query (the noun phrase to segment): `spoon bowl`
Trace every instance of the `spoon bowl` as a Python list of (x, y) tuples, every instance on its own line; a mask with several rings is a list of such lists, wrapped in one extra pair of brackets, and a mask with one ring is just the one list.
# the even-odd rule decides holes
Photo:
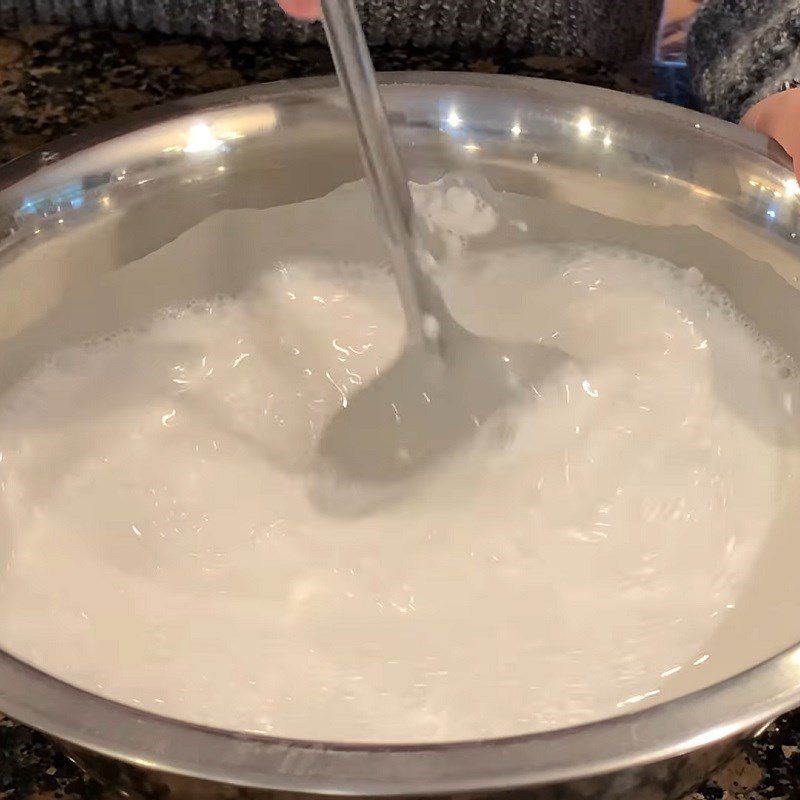
[(507, 436), (508, 412), (518, 405), (536, 402), (542, 382), (570, 360), (563, 351), (540, 344), (503, 342), (474, 335), (449, 319), (453, 328), (443, 339), (440, 354), (420, 344), (408, 345), (391, 367), (357, 393), (326, 425), (319, 446), (319, 462), (311, 493), (318, 507), (329, 513), (363, 513), (397, 495), (407, 482), (469, 443), (486, 424), (495, 423), (499, 442)]

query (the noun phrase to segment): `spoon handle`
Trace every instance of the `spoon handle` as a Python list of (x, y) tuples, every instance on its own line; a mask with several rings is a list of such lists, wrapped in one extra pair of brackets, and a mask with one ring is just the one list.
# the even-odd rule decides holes
[(424, 272), (419, 262), (421, 249), (416, 227), (414, 208), (406, 174), (381, 100), (371, 59), (355, 5), (353, 0), (322, 0), (323, 17), (328, 41), (339, 80), (355, 120), (366, 177), (386, 240), (406, 320), (408, 338), (411, 342), (432, 345), (437, 337), (430, 337), (431, 326), (425, 318), (431, 315), (439, 324), (448, 318), (438, 289)]

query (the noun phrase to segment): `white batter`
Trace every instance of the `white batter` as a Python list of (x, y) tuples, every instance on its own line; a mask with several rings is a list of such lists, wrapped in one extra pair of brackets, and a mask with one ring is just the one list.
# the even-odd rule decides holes
[[(666, 696), (670, 681), (716, 657), (705, 645), (733, 608), (751, 564), (795, 484), (797, 381), (780, 356), (754, 335), (696, 270), (683, 271), (634, 253), (580, 245), (515, 249), (443, 269), (441, 279), (455, 315), (466, 327), (501, 338), (547, 339), (573, 355), (580, 367), (558, 376), (517, 412), (499, 444), (496, 430), (480, 431), (471, 445), (391, 507), (359, 520), (323, 517), (307, 499), (307, 474), (319, 432), (344, 399), (394, 359), (402, 344), (402, 320), (391, 278), (373, 267), (304, 260), (271, 265), (244, 292), (165, 311), (110, 340), (63, 349), (0, 395), (0, 645), (70, 682), (129, 704), (199, 722), (296, 738), (372, 741), (449, 740), (529, 732), (614, 715)], [(167, 265), (192, 231), (151, 258)], [(255, 227), (269, 212), (248, 213)]]

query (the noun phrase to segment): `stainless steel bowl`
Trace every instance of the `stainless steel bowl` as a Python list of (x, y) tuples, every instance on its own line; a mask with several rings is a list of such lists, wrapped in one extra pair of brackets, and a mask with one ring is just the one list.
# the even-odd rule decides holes
[[(795, 357), (800, 357), (800, 249), (796, 241), (800, 190), (784, 160), (762, 140), (724, 122), (648, 100), (573, 85), (508, 77), (412, 74), (383, 77), (385, 96), (413, 176), (424, 179), (463, 167), (483, 173), (496, 188), (546, 199), (534, 238), (552, 240), (578, 237), (635, 247), (683, 266), (695, 265), (731, 295), (740, 309)], [(155, 716), (85, 693), (0, 651), (0, 709), (53, 736), (89, 768), (135, 796), (247, 797), (277, 792), (387, 796), (526, 791), (527, 797), (676, 797), (690, 789), (768, 721), (800, 703), (800, 646), (776, 634), (759, 652), (744, 645), (742, 663), (708, 675), (708, 688), (625, 716), (565, 730), (499, 740), (413, 746), (372, 746), (288, 741), (207, 728)], [(90, 334), (85, 315), (61, 313), (78, 300), (89, 303), (101, 277), (156, 249), (213, 212), (223, 208), (266, 207), (316, 197), (361, 174), (353, 132), (332, 82), (314, 80), (235, 90), (172, 105), (126, 123), (73, 137), (0, 170), (0, 345), (12, 351), (21, 337), (61, 324), (65, 336)], [(214, 276), (188, 272), (182, 281), (166, 280), (144, 298), (120, 297), (117, 305), (102, 309), (107, 326), (121, 325), (133, 306), (154, 308), (184, 293), (214, 292)], [(797, 612), (796, 597), (776, 599)], [(18, 347), (20, 367), (30, 354)]]

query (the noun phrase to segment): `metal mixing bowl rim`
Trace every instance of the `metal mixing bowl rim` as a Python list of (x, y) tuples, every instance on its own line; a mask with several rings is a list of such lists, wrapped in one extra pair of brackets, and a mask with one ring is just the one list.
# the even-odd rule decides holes
[[(158, 770), (244, 786), (315, 793), (375, 795), (432, 794), (530, 786), (594, 776), (664, 760), (737, 735), (750, 733), (800, 704), (800, 643), (754, 667), (702, 690), (630, 714), (561, 730), (488, 740), (414, 745), (315, 743), (216, 729), (163, 717), (109, 700), (77, 688), (0, 650), (0, 708), (14, 718), (62, 740), (123, 761)], [(603, 95), (604, 104), (665, 116), (699, 129), (697, 135), (714, 137), (757, 156), (789, 164), (766, 140), (729, 123), (653, 100), (592, 87), (514, 76), (437, 73), (390, 73), (380, 76), (384, 84), (525, 91), (540, 99), (553, 94), (576, 103)], [(47, 178), (46, 157), (56, 151), (63, 159), (78, 159), (98, 143), (159, 123), (189, 117), (198, 112), (291, 94), (334, 91), (332, 78), (310, 78), (235, 89), (172, 103), (68, 137), (0, 169), (0, 186), (6, 189), (34, 175)]]

